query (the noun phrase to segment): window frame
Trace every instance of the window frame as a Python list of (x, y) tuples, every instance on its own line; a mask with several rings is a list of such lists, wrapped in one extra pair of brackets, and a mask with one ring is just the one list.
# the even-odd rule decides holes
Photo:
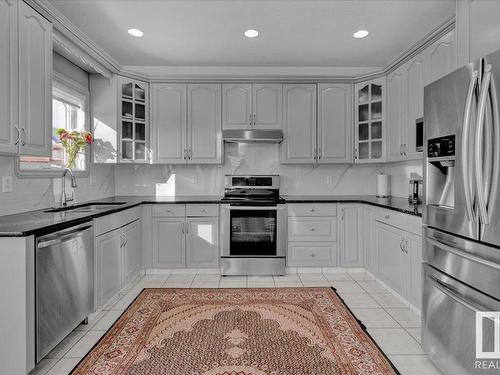
[[(89, 88), (84, 86), (72, 79), (54, 71), (52, 74), (52, 86), (62, 90), (68, 89), (83, 97), (83, 105), (85, 114), (84, 119), (84, 131), (90, 131), (90, 93)], [(15, 174), (19, 179), (28, 178), (48, 178), (61, 177), (64, 169), (36, 170), (22, 170), (20, 164), (20, 156), (17, 156), (14, 164)], [(85, 154), (85, 170), (81, 171), (74, 171), (73, 174), (77, 177), (88, 177), (90, 176), (92, 145), (88, 145)], [(53, 92), (50, 98), (54, 97)]]

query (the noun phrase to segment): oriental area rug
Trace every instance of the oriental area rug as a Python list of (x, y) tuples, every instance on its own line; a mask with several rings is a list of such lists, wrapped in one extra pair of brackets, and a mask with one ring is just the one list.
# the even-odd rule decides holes
[(171, 375), (175, 374), (212, 375), (314, 375), (375, 374), (385, 375), (398, 373), (332, 288), (219, 289), (144, 289), (144, 290), (96, 345), (82, 360), (73, 371), (74, 375), (94, 375), (116, 374), (139, 375)]

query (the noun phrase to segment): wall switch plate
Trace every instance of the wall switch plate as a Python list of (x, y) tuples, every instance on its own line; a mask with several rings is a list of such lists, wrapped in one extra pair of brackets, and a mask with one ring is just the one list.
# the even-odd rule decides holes
[(326, 183), (329, 185), (333, 185), (333, 176), (327, 176), (326, 179)]
[(197, 184), (198, 182), (198, 177), (197, 175), (193, 175), (192, 174), (191, 179), (192, 184)]
[(13, 191), (13, 180), (12, 176), (2, 176), (2, 192), (4, 193), (8, 193)]

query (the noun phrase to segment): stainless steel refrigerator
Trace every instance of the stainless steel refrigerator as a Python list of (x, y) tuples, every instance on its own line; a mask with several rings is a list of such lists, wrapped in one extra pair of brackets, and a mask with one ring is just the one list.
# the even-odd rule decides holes
[[(482, 319), (482, 342), (476, 344), (476, 311), (500, 311), (500, 194), (499, 190), (500, 152), (500, 121), (499, 117), (500, 73), (500, 51), (486, 56), (455, 71), (425, 87), (424, 92), (424, 202), (423, 223), (424, 247), (422, 319), (422, 341), (424, 349), (439, 368), (446, 374), (492, 374), (491, 369), (478, 368), (478, 361), (490, 360), (489, 353), (483, 358), (476, 358), (476, 348), (488, 353), (499, 349), (500, 343), (495, 337), (493, 320)], [(496, 361), (498, 356), (492, 353), (491, 360)]]

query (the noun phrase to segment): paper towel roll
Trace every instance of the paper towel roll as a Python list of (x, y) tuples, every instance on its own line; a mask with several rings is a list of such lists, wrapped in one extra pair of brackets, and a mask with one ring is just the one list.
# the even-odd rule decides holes
[(381, 173), (377, 175), (377, 197), (389, 197), (390, 195), (389, 181), (389, 177), (387, 174)]

